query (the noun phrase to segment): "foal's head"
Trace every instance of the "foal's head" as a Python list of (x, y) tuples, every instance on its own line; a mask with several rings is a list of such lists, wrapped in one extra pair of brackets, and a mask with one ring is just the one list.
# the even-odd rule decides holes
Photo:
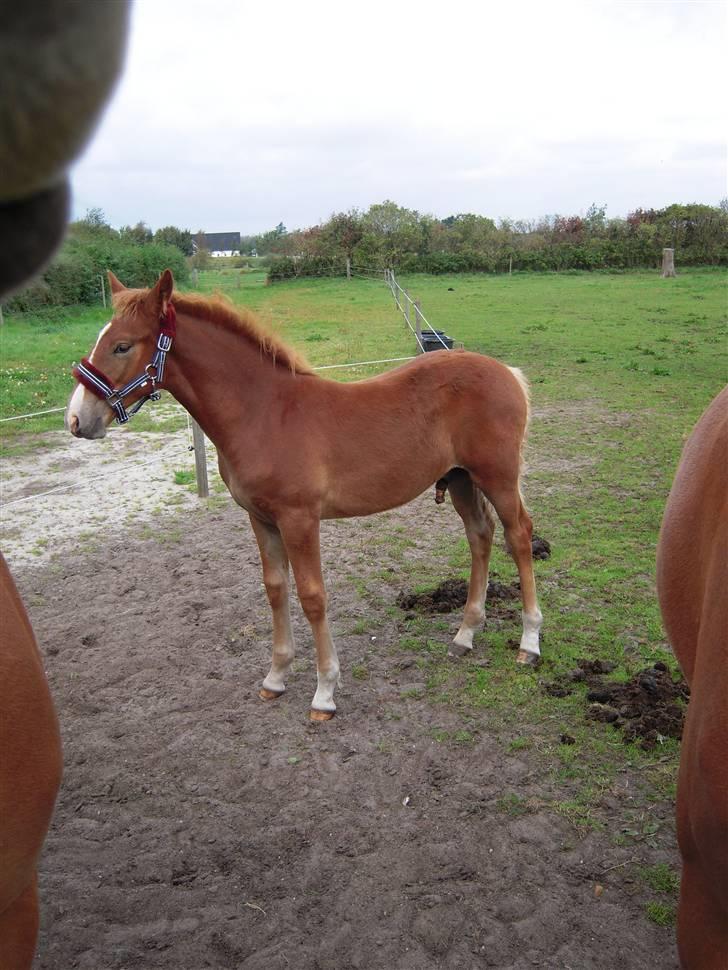
[[(102, 330), (88, 360), (94, 370), (100, 372), (114, 388), (119, 389), (144, 372), (154, 355), (158, 340), (160, 319), (165, 315), (172, 296), (174, 282), (171, 270), (165, 270), (155, 286), (148, 290), (138, 290), (125, 288), (112, 273), (108, 274), (114, 309), (112, 319)], [(65, 415), (66, 427), (75, 437), (100, 438), (105, 436), (107, 427), (115, 419), (115, 413), (106, 401), (79, 383), (71, 396)], [(136, 389), (124, 402), (128, 407), (149, 392), (148, 387)]]

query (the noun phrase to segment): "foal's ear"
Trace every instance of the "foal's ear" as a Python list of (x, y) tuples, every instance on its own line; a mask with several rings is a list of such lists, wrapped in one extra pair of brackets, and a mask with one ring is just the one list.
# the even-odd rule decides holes
[(125, 290), (126, 288), (117, 278), (111, 270), (107, 271), (107, 276), (110, 288), (112, 295), (121, 292)]
[(174, 286), (174, 282), (172, 273), (170, 269), (166, 269), (161, 275), (154, 287), (150, 291), (149, 298), (160, 312), (166, 313), (167, 303), (171, 300)]

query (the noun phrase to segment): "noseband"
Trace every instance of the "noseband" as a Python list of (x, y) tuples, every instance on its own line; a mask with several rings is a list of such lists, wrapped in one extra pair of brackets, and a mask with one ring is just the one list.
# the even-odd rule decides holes
[[(77, 381), (87, 389), (105, 402), (114, 410), (117, 423), (124, 424), (149, 400), (158, 401), (161, 395), (154, 387), (163, 380), (167, 352), (171, 350), (176, 331), (176, 312), (173, 304), (169, 301), (166, 313), (160, 316), (160, 325), (156, 351), (151, 361), (140, 375), (129, 382), (120, 389), (115, 389), (111, 381), (86, 358), (74, 367), (72, 372)], [(125, 398), (138, 389), (146, 387), (151, 384), (151, 390), (127, 410), (123, 402)]]

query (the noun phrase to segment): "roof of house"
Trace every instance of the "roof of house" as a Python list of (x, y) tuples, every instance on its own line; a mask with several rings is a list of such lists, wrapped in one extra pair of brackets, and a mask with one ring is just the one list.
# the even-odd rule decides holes
[(241, 242), (240, 232), (218, 232), (216, 233), (204, 233), (206, 247), (210, 252), (219, 251), (230, 251), (239, 249)]

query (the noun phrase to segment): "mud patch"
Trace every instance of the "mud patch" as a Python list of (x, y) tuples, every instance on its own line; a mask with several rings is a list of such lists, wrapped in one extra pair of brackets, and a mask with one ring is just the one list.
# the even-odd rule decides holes
[[(408, 612), (416, 611), (424, 614), (449, 613), (463, 608), (467, 600), (468, 582), (461, 579), (447, 579), (433, 589), (419, 593), (402, 591), (397, 595), (396, 603), (399, 608)], [(520, 597), (519, 585), (506, 585), (496, 580), (489, 580), (486, 602), (497, 600), (511, 600)]]
[(684, 679), (673, 680), (668, 667), (662, 661), (639, 672), (627, 683), (602, 680), (602, 675), (609, 673), (617, 666), (613, 662), (584, 660), (577, 661), (578, 667), (564, 677), (542, 685), (543, 690), (551, 696), (564, 697), (572, 693), (576, 683), (586, 683), (589, 689), (585, 697), (588, 703), (587, 718), (611, 724), (621, 730), (625, 743), (640, 739), (640, 747), (648, 751), (667, 738), (681, 739), (689, 693), (689, 687)]
[(549, 541), (539, 536), (534, 535), (531, 542), (532, 550), (532, 558), (536, 560), (545, 560), (551, 557), (551, 547)]
[(433, 589), (418, 594), (410, 592), (402, 591), (397, 596), (396, 603), (399, 608), (405, 611), (415, 611), (423, 613), (448, 613), (464, 607), (467, 598), (468, 584), (464, 579), (447, 579)]

